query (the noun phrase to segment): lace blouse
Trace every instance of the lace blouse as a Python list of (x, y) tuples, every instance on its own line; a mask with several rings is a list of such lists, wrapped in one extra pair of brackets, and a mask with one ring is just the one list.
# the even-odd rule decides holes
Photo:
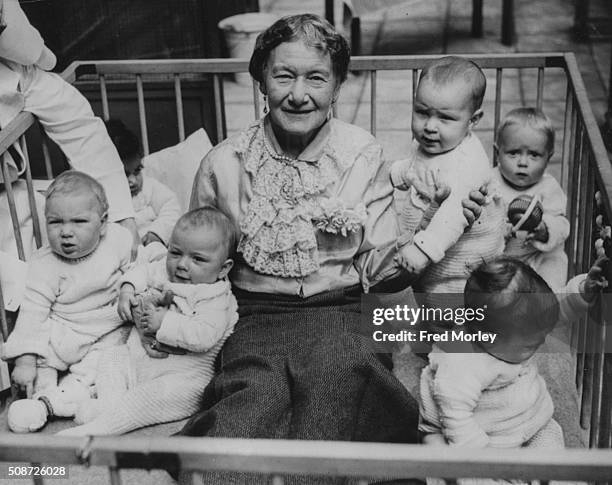
[(370, 134), (360, 128), (335, 119), (328, 121), (305, 150), (295, 160), (281, 154), (268, 117), (254, 123), (246, 130), (214, 147), (204, 158), (196, 175), (191, 198), (191, 208), (213, 205), (230, 215), (240, 233), (237, 260), (231, 275), (232, 282), (239, 288), (247, 291), (308, 296), (325, 291), (348, 287), (361, 282), (365, 288), (401, 271), (393, 261), (398, 233), (396, 214), (392, 207), (392, 187), (390, 183), (388, 165), (383, 162), (381, 147)]

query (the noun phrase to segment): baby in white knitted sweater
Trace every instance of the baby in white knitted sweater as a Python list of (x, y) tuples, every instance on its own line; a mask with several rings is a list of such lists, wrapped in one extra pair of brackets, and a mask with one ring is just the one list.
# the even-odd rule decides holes
[(512, 207), (518, 208), (514, 215), (518, 216), (527, 212), (524, 207), (520, 211), (520, 202), (526, 203), (531, 200), (534, 205), (532, 217), (539, 211), (539, 217), (532, 219), (523, 217), (517, 221), (510, 219), (504, 254), (520, 259), (534, 268), (554, 290), (564, 287), (567, 277), (568, 260), (563, 248), (570, 231), (570, 224), (566, 216), (567, 198), (561, 186), (546, 170), (554, 151), (555, 135), (551, 120), (539, 109), (528, 107), (522, 107), (510, 111), (501, 122), (497, 130), (495, 148), (499, 164), (494, 170), (494, 177), (505, 208), (511, 207), (508, 216), (513, 216)]
[[(444, 186), (450, 188), (450, 195), (444, 200), (426, 228), (414, 234), (414, 243), (403, 247), (400, 256), (400, 263), (412, 272), (421, 274), (421, 278), (413, 287), (415, 291), (434, 296), (435, 293), (461, 293), (470, 271), (482, 261), (500, 255), (503, 250), (503, 208), (500, 202), (494, 199), (484, 206), (481, 215), (473, 226), (466, 230), (468, 224), (463, 215), (462, 199), (466, 199), (469, 193), (489, 184), (492, 178), (490, 162), (480, 141), (472, 131), (483, 115), (481, 106), (486, 88), (486, 79), (482, 71), (474, 62), (458, 57), (450, 56), (435, 61), (422, 70), (415, 96), (412, 118), (412, 131), (414, 139), (407, 158), (394, 163), (390, 172), (393, 186), (405, 194), (399, 193), (397, 198), (400, 229), (407, 233), (414, 231), (430, 202), (435, 189)], [(438, 302), (426, 298), (419, 302), (428, 306), (438, 306)]]
[(105, 345), (115, 345), (125, 340), (125, 333), (119, 331), (122, 321), (116, 312), (120, 277), (130, 267), (131, 237), (128, 231), (117, 224), (108, 223), (108, 202), (102, 185), (88, 175), (78, 171), (66, 171), (59, 175), (50, 186), (46, 194), (45, 215), (49, 244), (34, 252), (30, 260), (25, 293), (15, 328), (2, 348), (4, 359), (16, 359), (12, 377), (14, 385), (23, 390), (27, 398), (12, 402), (8, 412), (9, 427), (16, 432), (36, 431), (44, 426), (50, 416), (74, 417), (77, 402), (90, 396), (91, 387), (95, 379), (98, 360)]
[(572, 321), (580, 311), (584, 311), (605, 283), (602, 277), (604, 260), (598, 260), (587, 275), (579, 275), (569, 282), (565, 293), (558, 299), (541, 276), (526, 264), (515, 258), (501, 257), (477, 267), (468, 280), (465, 291), (465, 308), (484, 309), (485, 319), (466, 323), (465, 331), (469, 333), (488, 332), (497, 335), (494, 342), (474, 342), (472, 352), (446, 352), (435, 346), (429, 357), (429, 365), (422, 371), (420, 389), (420, 429), (425, 444), (446, 444), (458, 446), (507, 448), (524, 446), (563, 448), (563, 431), (553, 419), (553, 402), (534, 361), (534, 355), (556, 325), (564, 321)]
[[(235, 246), (235, 230), (230, 220), (216, 208), (204, 207), (187, 212), (178, 221), (170, 237), (168, 254), (165, 259), (136, 267), (122, 279), (118, 310), (123, 319), (132, 319), (135, 308), (139, 309), (137, 320), (138, 329), (134, 326), (126, 345), (110, 349), (101, 357), (96, 384), (98, 398), (83, 402), (78, 412), (79, 419), (86, 424), (63, 431), (63, 435), (98, 435), (121, 434), (144, 426), (187, 418), (198, 410), (203, 391), (213, 376), (215, 358), (238, 319), (237, 306), (227, 275), (233, 264), (231, 256)], [(150, 297), (140, 301), (138, 295), (146, 291), (164, 294), (155, 305)], [(152, 358), (144, 349), (143, 344), (162, 351), (161, 358)], [(142, 341), (137, 330), (144, 334)]]

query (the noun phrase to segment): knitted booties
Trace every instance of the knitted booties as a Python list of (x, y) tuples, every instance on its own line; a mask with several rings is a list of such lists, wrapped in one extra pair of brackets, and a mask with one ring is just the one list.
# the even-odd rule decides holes
[(16, 433), (27, 433), (37, 431), (44, 427), (47, 422), (49, 415), (47, 407), (44, 402), (38, 399), (21, 399), (13, 402), (9, 407), (8, 412), (8, 425), (10, 430)]

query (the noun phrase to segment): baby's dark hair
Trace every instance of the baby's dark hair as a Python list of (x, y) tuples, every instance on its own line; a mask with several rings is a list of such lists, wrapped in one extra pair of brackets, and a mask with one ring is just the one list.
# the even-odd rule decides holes
[(52, 196), (59, 195), (70, 196), (81, 192), (85, 192), (90, 195), (96, 200), (98, 207), (98, 213), (102, 216), (108, 212), (109, 204), (103, 186), (95, 179), (86, 173), (74, 170), (67, 170), (58, 175), (49, 186), (45, 194), (45, 199), (48, 201)]
[(204, 206), (199, 208), (191, 210), (181, 216), (176, 223), (175, 228), (182, 229), (189, 228), (217, 230), (220, 235), (220, 239), (226, 248), (227, 258), (233, 257), (237, 242), (236, 229), (229, 217), (225, 213), (213, 206)]
[(543, 278), (530, 266), (514, 258), (502, 256), (483, 263), (473, 271), (466, 283), (464, 294), (465, 308), (485, 308), (485, 319), (481, 322), (473, 321), (465, 326), (470, 330), (481, 330), (495, 333), (501, 336), (545, 334), (553, 329), (559, 319), (559, 304), (556, 296)]
[(120, 159), (124, 162), (133, 160), (135, 158), (142, 158), (143, 154), (141, 144), (139, 138), (127, 127), (123, 121), (111, 118), (105, 122), (106, 128), (110, 138), (118, 151)]
[(419, 78), (419, 83), (428, 78), (436, 84), (443, 84), (453, 83), (461, 80), (467, 84), (471, 90), (472, 111), (476, 111), (481, 107), (484, 97), (486, 89), (486, 78), (481, 68), (474, 62), (468, 59), (457, 56), (446, 56), (433, 61), (423, 69)]

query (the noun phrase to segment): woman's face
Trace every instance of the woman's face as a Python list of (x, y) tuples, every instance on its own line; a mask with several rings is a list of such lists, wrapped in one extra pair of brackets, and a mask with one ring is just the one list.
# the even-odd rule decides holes
[(326, 120), (337, 92), (338, 82), (333, 70), (329, 53), (306, 45), (301, 39), (296, 41), (283, 43), (272, 50), (264, 69), (262, 92), (267, 95), (271, 121), (277, 130), (293, 137), (301, 137), (305, 142), (309, 142)]

